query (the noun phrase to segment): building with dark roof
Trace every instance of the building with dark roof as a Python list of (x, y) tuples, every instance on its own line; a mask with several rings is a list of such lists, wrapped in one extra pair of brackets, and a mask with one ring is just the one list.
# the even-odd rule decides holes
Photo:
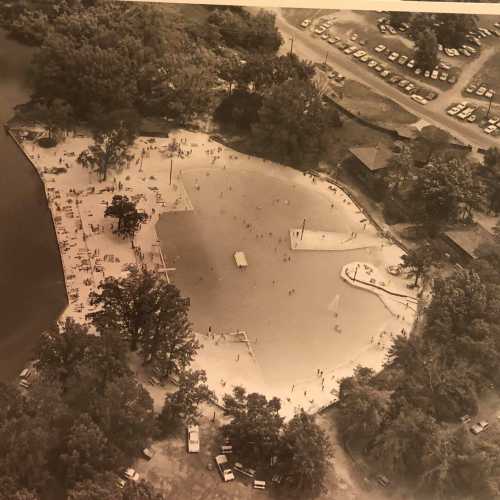
[(444, 232), (443, 237), (447, 243), (451, 246), (461, 259), (465, 261), (469, 261), (478, 258), (477, 251), (481, 245), (494, 243), (494, 238), (491, 233), (478, 223), (452, 229)]

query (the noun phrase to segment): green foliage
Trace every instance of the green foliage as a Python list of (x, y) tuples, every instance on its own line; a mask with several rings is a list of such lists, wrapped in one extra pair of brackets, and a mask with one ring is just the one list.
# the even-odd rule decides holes
[(253, 126), (253, 136), (256, 149), (260, 153), (282, 162), (288, 162), (294, 165), (315, 164), (319, 159), (325, 147), (325, 137), (332, 127), (336, 127), (340, 125), (338, 113), (331, 107), (325, 104), (317, 88), (309, 81), (288, 80), (280, 85), (274, 86), (264, 98), (259, 114), (259, 122)]
[(170, 393), (166, 395), (164, 406), (158, 418), (161, 430), (165, 433), (169, 432), (180, 422), (187, 424), (196, 423), (201, 415), (199, 411), (199, 405), (204, 402), (208, 402), (216, 399), (215, 393), (208, 388), (206, 374), (204, 370), (185, 370), (179, 376), (178, 388), (174, 393)]
[(417, 287), (419, 279), (426, 276), (437, 257), (436, 253), (431, 245), (427, 244), (421, 244), (418, 248), (410, 250), (402, 256), (402, 267), (407, 270), (409, 276), (413, 276), (415, 279), (414, 286)]
[(128, 197), (124, 195), (114, 195), (111, 204), (107, 206), (104, 215), (107, 217), (113, 217), (118, 219), (118, 225), (114, 232), (125, 238), (127, 237), (133, 239), (134, 236), (139, 229), (141, 224), (147, 219), (147, 214), (138, 212), (136, 208), (136, 204), (128, 199)]
[(438, 42), (435, 34), (431, 29), (427, 28), (417, 35), (415, 46), (416, 47), (415, 54), (415, 65), (425, 70), (433, 70), (438, 62)]
[(122, 496), (121, 492), (117, 485), (117, 476), (109, 472), (100, 474), (92, 479), (80, 481), (68, 490), (68, 500), (121, 500)]
[(113, 168), (117, 169), (122, 168), (134, 157), (129, 154), (129, 147), (133, 144), (135, 137), (125, 121), (121, 121), (118, 125), (110, 129), (97, 131), (94, 134), (94, 143), (87, 149), (81, 152), (78, 158), (78, 162), (85, 167), (89, 168), (98, 172), (101, 180), (106, 180), (109, 169)]
[(214, 114), (215, 120), (221, 124), (225, 125), (234, 126), (243, 130), (250, 131), (253, 124), (257, 122), (259, 118), (258, 112), (262, 104), (262, 97), (258, 94), (238, 89), (233, 92), (229, 95), (225, 97), (217, 108)]
[(301, 409), (284, 427), (280, 441), (277, 466), (283, 477), (283, 486), (288, 490), (291, 497), (305, 498), (318, 496), (319, 494), (327, 491), (324, 484), (324, 480), (330, 466), (330, 459), (334, 457), (332, 447), (326, 433), (316, 424), (314, 416), (307, 414)]
[(89, 415), (84, 413), (77, 418), (73, 424), (67, 436), (64, 444), (64, 448), (60, 456), (60, 460), (64, 469), (64, 475), (66, 484), (71, 485), (77, 482), (95, 477), (98, 473), (113, 469), (119, 464), (118, 461), (119, 453), (104, 435), (98, 425), (94, 423)]
[(200, 346), (191, 330), (188, 318), (189, 300), (182, 297), (176, 287), (168, 283), (162, 275), (144, 269), (140, 270), (132, 266), (127, 277), (119, 278), (108, 278), (99, 285), (99, 293), (93, 292), (90, 297), (92, 305), (97, 306), (97, 310), (89, 315), (98, 330), (115, 330), (125, 338), (130, 339), (131, 350), (139, 348), (145, 362), (158, 368), (162, 375), (166, 377), (173, 373), (181, 373), (191, 362)]
[(223, 399), (224, 405), (224, 414), (231, 419), (230, 423), (223, 426), (222, 431), (230, 440), (238, 455), (254, 464), (269, 464), (271, 457), (275, 455), (278, 448), (280, 433), (283, 423), (283, 419), (279, 413), (281, 406), (279, 399), (273, 398), (268, 401), (266, 397), (260, 394), (254, 393), (247, 394), (246, 390), (242, 387), (235, 387), (232, 394), (226, 394)]
[(275, 15), (261, 9), (257, 15), (252, 16), (243, 10), (237, 11), (226, 9), (216, 9), (209, 17), (208, 21), (212, 28), (217, 30), (227, 46), (244, 50), (251, 52), (275, 53), (279, 48), (282, 43), (282, 38), (275, 25)]

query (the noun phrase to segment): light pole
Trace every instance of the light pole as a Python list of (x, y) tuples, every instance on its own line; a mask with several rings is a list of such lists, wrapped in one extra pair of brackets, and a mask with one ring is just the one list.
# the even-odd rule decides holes
[(490, 111), (493, 98), (495, 94), (496, 93), (492, 91), (491, 96), (489, 100), (489, 105), (486, 117), (486, 120), (488, 120)]
[(288, 54), (291, 56), (293, 53), (293, 48), (294, 38), (293, 36), (288, 39), (291, 41), (290, 53)]
[(329, 53), (328, 52), (327, 50), (324, 63), (325, 67), (326, 67), (327, 62)]
[(304, 218), (302, 226), (301, 235), (300, 239), (302, 240), (304, 231), (305, 229), (306, 219)]
[(172, 177), (173, 163), (173, 159), (171, 159), (170, 168), (170, 174), (169, 181), (169, 185), (171, 185)]

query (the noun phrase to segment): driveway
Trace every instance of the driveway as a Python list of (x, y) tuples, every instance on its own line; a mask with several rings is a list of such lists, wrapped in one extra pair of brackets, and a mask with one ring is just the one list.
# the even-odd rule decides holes
[(311, 32), (302, 30), (288, 23), (282, 15), (280, 9), (272, 9), (276, 15), (276, 24), (284, 39), (284, 43), (280, 50), (282, 54), (289, 52), (292, 38), (293, 36), (293, 50), (300, 58), (314, 62), (324, 62), (327, 52), (329, 63), (336, 68), (340, 69), (347, 77), (370, 86), (373, 90), (388, 97), (399, 104), (403, 108), (430, 124), (444, 129), (465, 143), (475, 147), (487, 148), (500, 145), (500, 140), (487, 136), (476, 126), (460, 122), (445, 114), (446, 102), (440, 98), (424, 107), (416, 103), (374, 74), (368, 71), (366, 67), (318, 38), (311, 36)]

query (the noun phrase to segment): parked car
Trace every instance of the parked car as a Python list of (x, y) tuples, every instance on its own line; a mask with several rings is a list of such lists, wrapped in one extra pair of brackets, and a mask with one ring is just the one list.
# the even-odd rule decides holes
[(477, 88), (477, 86), (473, 84), (471, 84), (464, 90), (468, 93), (471, 94), (476, 92)]
[(455, 84), (457, 81), (457, 77), (453, 75), (449, 77), (447, 81), (448, 81), (449, 84)]
[(399, 65), (405, 65), (406, 63), (409, 59), (407, 56), (403, 55), (397, 61)]
[(482, 96), (486, 93), (487, 89), (486, 87), (482, 86), (480, 86), (477, 90), (475, 95)]
[(394, 61), (399, 57), (399, 53), (395, 52), (392, 52), (388, 57), (388, 58), (390, 61)]
[(409, 83), (409, 81), (404, 79), (402, 80), (398, 83), (398, 85), (401, 89), (402, 88), (406, 87)]
[(224, 482), (228, 482), (234, 480), (235, 478), (227, 459), (225, 455), (222, 454), (215, 457), (215, 461), (222, 478)]
[(389, 480), (385, 475), (378, 475), (376, 478), (378, 484), (384, 488), (389, 486), (390, 485), (390, 481)]
[(477, 120), (477, 116), (473, 114), (471, 115), (467, 118), (468, 123), (469, 122), (472, 123), (476, 121)]
[(447, 81), (448, 75), (448, 73), (444, 72), (442, 72), (439, 77), (440, 80), (443, 81)]
[(154, 457), (155, 453), (154, 450), (148, 447), (147, 447), (142, 450), (142, 454), (145, 459), (150, 460)]
[(334, 79), (337, 75), (338, 73), (336, 71), (332, 71), (330, 72), (329, 72), (327, 76), (328, 76), (329, 79)]
[(416, 60), (412, 59), (407, 63), (407, 67), (410, 69), (413, 69), (415, 65), (415, 61)]
[(498, 129), (497, 128), (495, 125), (488, 125), (483, 131), (487, 134), (491, 134)]
[(369, 61), (370, 60), (370, 56), (367, 54), (360, 58), (361, 62), (365, 63)]
[(438, 78), (439, 72), (437, 70), (433, 70), (431, 74), (431, 79), (436, 80)]
[(460, 418), (461, 423), (466, 424), (470, 423), (471, 421), (471, 417), (467, 414)]
[(417, 75), (417, 76), (421, 74), (422, 73), (422, 69), (420, 68), (416, 68), (414, 71), (415, 75)]
[(484, 97), (489, 98), (487, 99), (491, 99), (495, 94), (496, 93), (492, 90), (490, 89), (485, 92)]
[(261, 490), (265, 490), (266, 488), (266, 482), (262, 480), (256, 480), (256, 478), (253, 482), (253, 488), (256, 489)]
[(381, 72), (380, 75), (383, 78), (388, 78), (391, 74), (391, 72), (387, 70), (385, 70)]
[(422, 105), (424, 105), (428, 103), (427, 99), (419, 95), (415, 94), (414, 93), (411, 97), (413, 100)]
[(316, 34), (319, 35), (323, 34), (326, 30), (327, 29), (323, 27), (319, 27), (314, 30), (315, 35)]
[(448, 48), (444, 48), (444, 51), (446, 55), (450, 57), (454, 57), (454, 52), (452, 52), (452, 50)]
[(340, 39), (339, 37), (332, 37), (328, 39), (328, 43), (332, 45), (336, 44)]
[(359, 50), (353, 54), (354, 57), (358, 59), (367, 54), (366, 53), (364, 50)]
[(368, 67), (371, 68), (375, 67), (377, 65), (377, 61), (373, 60), (372, 60), (368, 63)]
[(397, 83), (401, 80), (401, 76), (397, 75), (393, 75), (390, 79), (389, 81), (391, 84), (395, 84)]
[(383, 24), (379, 24), (378, 27), (379, 31), (383, 34), (385, 34), (387, 30), (385, 25)]
[(200, 453), (200, 446), (199, 425), (189, 425), (187, 428), (187, 445), (189, 453)]
[(380, 45), (376, 46), (374, 50), (378, 53), (383, 51), (387, 48), (386, 47), (385, 45)]
[(451, 66), (443, 62), (440, 62), (439, 67), (444, 70), (449, 71), (451, 68)]
[(127, 468), (123, 473), (123, 478), (127, 480), (132, 480), (130, 481), (138, 482), (140, 478), (139, 473), (137, 472), (132, 468)]
[(425, 94), (425, 98), (429, 101), (436, 99), (438, 97), (438, 93), (434, 91), (428, 91), (426, 95)]
[(326, 32), (321, 35), (321, 39), (326, 40), (324, 41), (328, 40), (329, 36), (329, 34), (330, 33)]
[(349, 38), (353, 41), (356, 41), (358, 39), (359, 35), (355, 33)]
[(341, 83), (345, 80), (345, 76), (344, 76), (339, 73), (335, 79), (335, 80), (337, 83)]
[(306, 19), (301, 23), (301, 27), (303, 28), (307, 28), (311, 24), (311, 20), (307, 19)]
[(483, 432), (489, 427), (489, 423), (486, 421), (480, 421), (471, 427), (470, 430), (472, 433), (476, 435), (479, 434)]
[(500, 119), (495, 117), (493, 117), (488, 120), (488, 124), (493, 125), (497, 125), (500, 121)]
[(398, 33), (397, 32), (393, 26), (389, 25), (387, 25), (387, 28), (390, 33), (394, 35)]
[(126, 487), (126, 483), (125, 479), (121, 478), (118, 478), (116, 482), (116, 484), (120, 489), (124, 489), (125, 485)]
[(451, 116), (454, 116), (458, 114), (460, 110), (456, 107), (451, 107), (453, 108), (448, 109), (447, 114)]

